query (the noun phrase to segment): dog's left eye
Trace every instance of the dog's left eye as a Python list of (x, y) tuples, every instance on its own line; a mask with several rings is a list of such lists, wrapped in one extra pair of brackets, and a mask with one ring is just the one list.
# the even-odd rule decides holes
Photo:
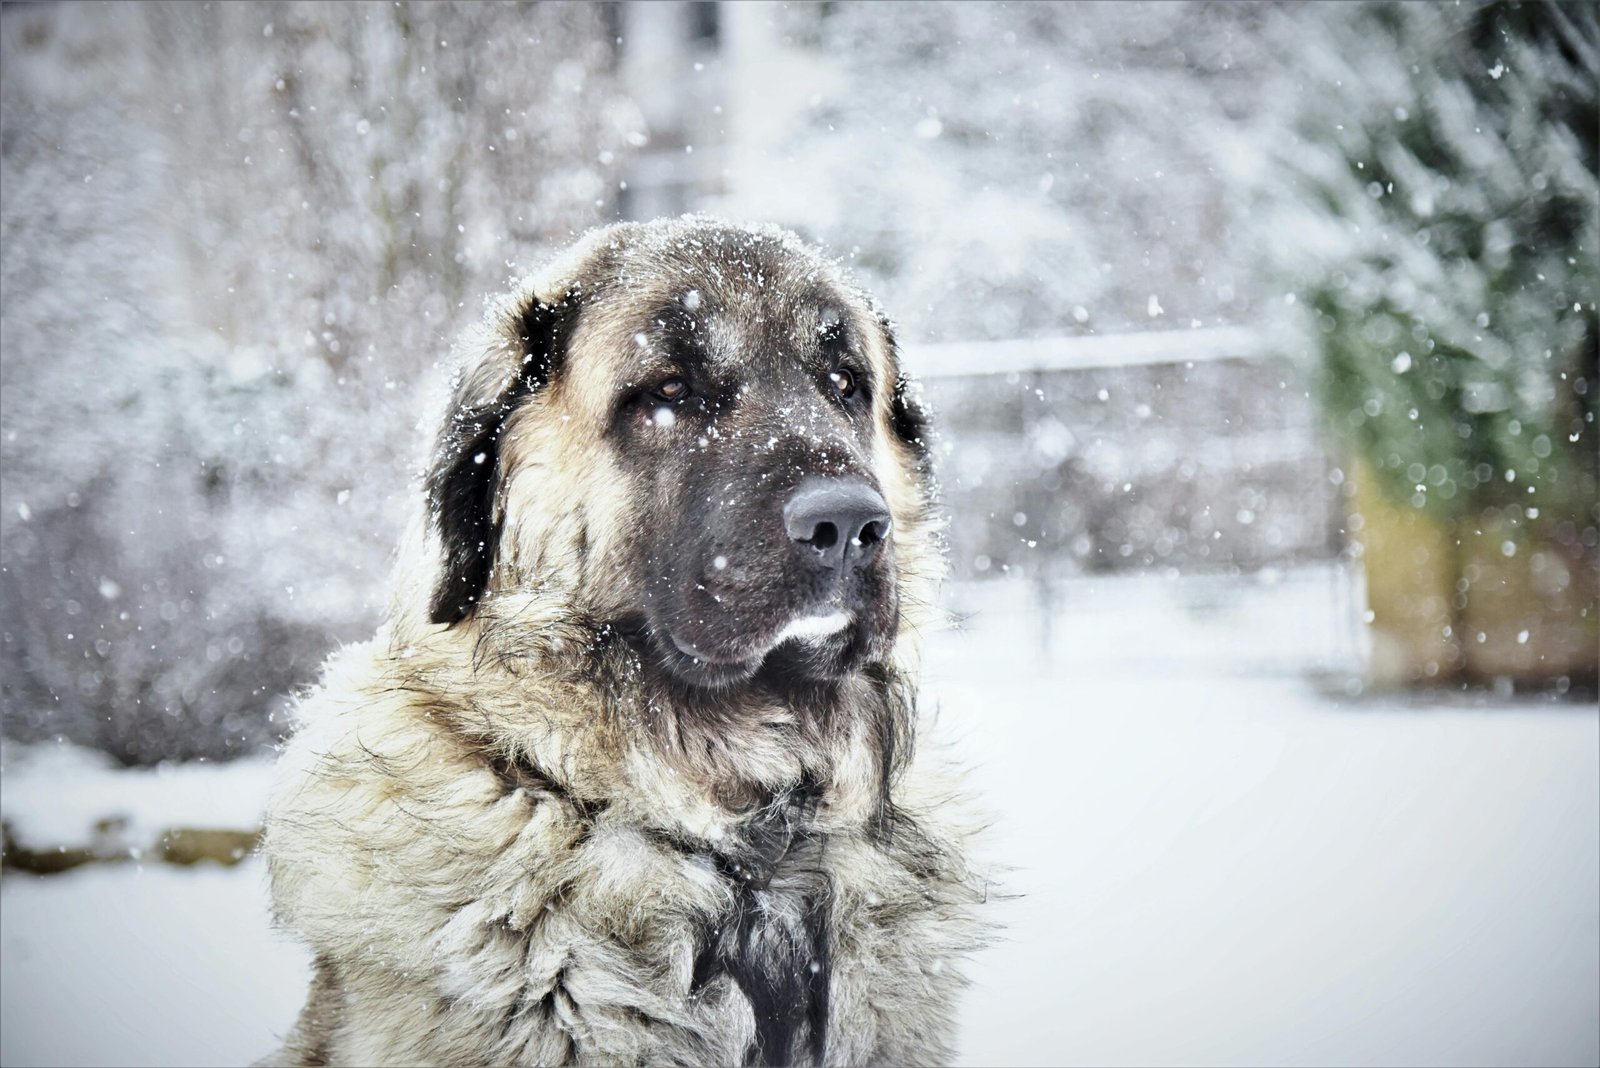
[(680, 400), (688, 396), (691, 388), (683, 378), (673, 377), (661, 382), (652, 392), (655, 398), (666, 401), (675, 401)]
[(828, 377), (831, 384), (840, 397), (847, 399), (856, 393), (856, 383), (854, 375), (848, 370), (844, 368), (838, 368), (831, 372)]

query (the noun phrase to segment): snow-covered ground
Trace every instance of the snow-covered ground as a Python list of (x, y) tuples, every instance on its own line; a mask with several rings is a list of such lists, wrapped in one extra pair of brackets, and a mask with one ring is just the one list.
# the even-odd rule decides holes
[(945, 718), (996, 821), (995, 852), (1010, 865), (1007, 940), (979, 960), (964, 1011), (962, 1060), (971, 1064), (1594, 1064), (1600, 1060), (1600, 714), (1585, 705), (1472, 697), (1331, 701), (1287, 666), (1297, 646), (1315, 669), (1318, 642), (1337, 634), (1338, 585), (1293, 573), (1276, 590), (1257, 587), (1214, 603), (1194, 585), (1117, 580), (1066, 593), (1048, 658), (1018, 639), (1016, 616), (978, 614), (965, 638), (943, 639), (933, 661)]
[[(249, 1063), (266, 1054), (297, 1012), (309, 973), (309, 954), (269, 927), (264, 866), (255, 858), (231, 869), (208, 863), (183, 869), (153, 862), (92, 865), (48, 877), (8, 874), (0, 883), (0, 1063), (4, 1065), (216, 1065)], [(268, 760), (118, 770), (99, 754), (71, 747), (8, 747), (0, 771), (0, 813), (26, 847), (84, 847), (96, 839), (95, 823), (118, 818), (117, 843), (147, 849), (163, 831), (171, 828), (250, 830), (259, 825), (272, 769)]]
[[(1479, 696), (1334, 700), (1321, 695), (1355, 649), (1346, 587), (1337, 571), (1310, 569), (1240, 580), (1104, 579), (1063, 586), (1046, 627), (1024, 588), (1000, 585), (953, 591), (967, 628), (934, 640), (928, 673), (940, 720), (996, 823), (991, 843), (1015, 898), (998, 906), (1009, 933), (977, 962), (962, 1017), (962, 1056), (965, 1063), (1596, 1064), (1600, 1046), (1600, 712), (1583, 705)], [(305, 952), (268, 928), (263, 871), (255, 860), (233, 869), (98, 865), (55, 877), (7, 876), (0, 885), (0, 1057), (5, 1064), (214, 1064), (246, 1062), (267, 1052), (296, 1014), (309, 968)], [(74, 796), (105, 789), (101, 774), (56, 757), (6, 766), (5, 815), (27, 829), (78, 824)], [(133, 782), (184, 782), (141, 803), (153, 823), (197, 803), (234, 818), (259, 806), (262, 777), (256, 764), (236, 771), (180, 771)]]
[(263, 1058), (295, 1018), (309, 975), (309, 954), (268, 929), (264, 867), (258, 859), (236, 867), (95, 866), (52, 877), (6, 876), (0, 890), (0, 1061), (7, 1065), (241, 1065)]
[(133, 844), (149, 843), (164, 830), (175, 828), (251, 829), (259, 824), (273, 768), (269, 757), (224, 763), (194, 763), (135, 769), (119, 768), (106, 755), (69, 745), (13, 747), (8, 746), (0, 763), (0, 811), (24, 844), (31, 846), (84, 846), (93, 836), (95, 823), (111, 817), (120, 820), (119, 838)]

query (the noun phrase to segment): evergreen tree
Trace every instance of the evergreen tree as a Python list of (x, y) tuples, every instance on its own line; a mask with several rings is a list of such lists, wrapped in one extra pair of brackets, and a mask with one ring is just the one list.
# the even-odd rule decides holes
[(1596, 174), (1600, 49), (1600, 17), (1594, 4), (1525, 3), (1460, 5), (1378, 4), (1328, 10), (1326, 33), (1300, 36), (1292, 138), (1282, 145), (1277, 207), (1268, 217), (1274, 265), (1286, 274), (1320, 364), (1323, 392), (1334, 429), (1354, 444), (1386, 495), (1445, 521), (1493, 507), (1516, 526), (1572, 523), (1556, 536), (1593, 546), (1596, 515), (1597, 257), (1600, 253), (1600, 182)]

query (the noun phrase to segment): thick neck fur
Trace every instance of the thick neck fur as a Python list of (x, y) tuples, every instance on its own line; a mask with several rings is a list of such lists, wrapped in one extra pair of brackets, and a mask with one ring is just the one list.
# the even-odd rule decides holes
[[(550, 782), (584, 804), (624, 806), (628, 818), (676, 839), (716, 844), (738, 837), (776, 802), (803, 786), (814, 801), (805, 819), (820, 833), (858, 831), (876, 835), (893, 819), (889, 786), (910, 757), (914, 726), (914, 691), (901, 664), (870, 662), (852, 676), (825, 682), (789, 678), (779, 669), (765, 669), (747, 681), (721, 691), (687, 686), (651, 660), (647, 644), (630, 625), (588, 619), (551, 590), (500, 593), (485, 599), (472, 616), (452, 626), (395, 627), (389, 649), (411, 686), (436, 694), (437, 714), (454, 730), (507, 764)], [(470, 695), (449, 695), (445, 685), (469, 661), (477, 687)]]
[[(756, 1028), (746, 1055), (748, 1063), (825, 1063), (831, 992), (830, 929), (836, 893), (824, 855), (832, 839), (887, 843), (895, 819), (889, 786), (909, 760), (913, 720), (912, 691), (895, 667), (877, 663), (836, 682), (800, 684), (767, 670), (725, 692), (690, 689), (648, 659), (648, 644), (623, 625), (585, 622), (546, 593), (486, 597), (470, 618), (450, 627), (429, 626), (410, 642), (390, 644), (402, 686), (431, 695), (432, 716), (485, 756), (508, 790), (526, 788), (564, 796), (585, 824), (619, 824), (639, 828), (667, 850), (705, 858), (733, 889), (730, 909), (697, 946), (690, 981), (691, 998), (728, 976), (751, 1004)], [(444, 692), (465, 658), (474, 665), (471, 696)]]

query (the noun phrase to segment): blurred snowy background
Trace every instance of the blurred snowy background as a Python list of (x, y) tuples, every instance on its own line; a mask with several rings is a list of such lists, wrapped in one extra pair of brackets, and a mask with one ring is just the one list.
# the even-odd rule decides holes
[(592, 224), (697, 210), (787, 225), (833, 250), (886, 304), (938, 416), (957, 631), (935, 640), (927, 692), (997, 818), (996, 853), (1015, 869), (1010, 939), (981, 960), (962, 1026), (970, 1063), (1597, 1063), (1600, 1047), (1600, 725), (1596, 707), (1599, 18), (1593, 5), (841, 4), (11, 4), (0, 6), (0, 809), (0, 1061), (7, 1063), (239, 1063), (266, 1052), (299, 1008), (308, 962), (269, 929), (253, 836), (285, 701), (334, 645), (371, 632), (449, 342), (493, 294)]

